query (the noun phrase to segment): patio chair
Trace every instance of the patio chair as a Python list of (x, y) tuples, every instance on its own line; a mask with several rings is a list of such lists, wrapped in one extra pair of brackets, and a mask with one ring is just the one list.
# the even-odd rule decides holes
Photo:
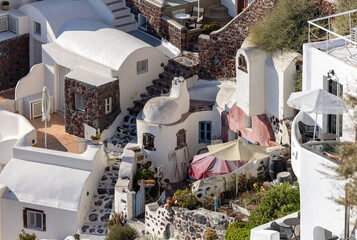
[(286, 227), (280, 225), (274, 221), (274, 222), (271, 223), (270, 228), (272, 230), (276, 231), (280, 233), (280, 239), (288, 240), (289, 239), (292, 237), (293, 233), (292, 234), (292, 229), (289, 227), (288, 226)]
[[(193, 10), (190, 12), (191, 17), (186, 21), (187, 25), (191, 28), (195, 28), (203, 26), (202, 25), (203, 18), (205, 11), (205, 9), (203, 8), (199, 8), (195, 6), (191, 9)], [(200, 13), (200, 17), (198, 18), (197, 19), (198, 13), (198, 12)]]
[[(305, 124), (301, 121), (298, 122), (298, 127), (302, 138), (302, 142), (304, 143), (308, 141), (309, 139), (313, 138), (314, 132), (314, 126)], [(317, 136), (319, 132), (317, 127), (316, 129), (316, 136)]]

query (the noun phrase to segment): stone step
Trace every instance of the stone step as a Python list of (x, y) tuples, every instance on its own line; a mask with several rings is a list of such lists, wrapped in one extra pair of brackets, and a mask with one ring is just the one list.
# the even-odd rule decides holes
[(127, 109), (131, 115), (136, 116), (141, 112), (142, 108), (140, 108), (136, 106), (132, 107)]
[(157, 80), (153, 80), (154, 87), (155, 86), (162, 87), (164, 88), (171, 89), (172, 85), (172, 82), (170, 80), (156, 79)]
[(166, 69), (170, 69), (170, 68), (169, 66), (165, 66), (165, 68), (164, 66), (165, 72), (159, 74), (159, 78), (165, 80), (169, 80), (171, 81), (174, 77), (173, 75), (168, 72), (166, 72)]
[(129, 14), (127, 15), (116, 17), (113, 21), (113, 25), (117, 26), (119, 25), (123, 25), (131, 23), (133, 23), (135, 18), (133, 14)]
[(209, 11), (205, 14), (205, 18), (207, 15), (218, 16), (227, 16), (227, 15), (229, 16), (228, 12), (228, 8), (220, 4), (218, 5), (212, 6), (207, 10)]
[(111, 1), (107, 3), (106, 4), (108, 8), (112, 11), (118, 9), (126, 7), (125, 2), (125, 1), (118, 0), (116, 1)]
[(134, 101), (134, 105), (138, 107), (144, 108), (145, 105), (148, 100), (142, 99), (140, 100), (136, 100)]
[(126, 7), (122, 7), (124, 8), (120, 8), (118, 9), (112, 10), (112, 12), (115, 18), (128, 15), (130, 14), (130, 8)]
[(134, 23), (124, 23), (126, 24), (115, 25), (115, 29), (116, 28), (125, 32), (128, 32), (133, 31), (138, 29), (137, 25)]

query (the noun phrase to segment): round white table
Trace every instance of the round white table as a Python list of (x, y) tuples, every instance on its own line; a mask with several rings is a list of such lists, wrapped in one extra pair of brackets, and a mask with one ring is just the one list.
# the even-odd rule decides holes
[(180, 14), (175, 14), (175, 18), (181, 21), (179, 22), (183, 25), (185, 25), (185, 21), (191, 17), (189, 14), (183, 13), (178, 13)]

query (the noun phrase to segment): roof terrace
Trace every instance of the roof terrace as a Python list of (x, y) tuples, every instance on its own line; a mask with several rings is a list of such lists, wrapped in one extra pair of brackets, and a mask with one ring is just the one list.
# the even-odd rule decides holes
[(325, 52), (329, 55), (341, 60), (350, 65), (357, 67), (357, 9), (349, 11), (340, 13), (308, 21), (308, 39), (309, 43), (318, 49)]

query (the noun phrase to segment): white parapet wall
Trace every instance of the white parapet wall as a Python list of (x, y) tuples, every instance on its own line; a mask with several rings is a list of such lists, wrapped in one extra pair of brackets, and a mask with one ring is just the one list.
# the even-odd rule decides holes
[(13, 156), (13, 147), (20, 139), (24, 139), (24, 142), (28, 147), (37, 143), (37, 133), (35, 128), (30, 124), (26, 118), (18, 114), (13, 113), (0, 109), (1, 128), (0, 129), (0, 153), (1, 151), (0, 164), (5, 165)]
[[(207, 196), (209, 196), (217, 191), (224, 192), (230, 189), (235, 187), (235, 185), (232, 178), (232, 174), (236, 173), (236, 171), (228, 174), (215, 176), (207, 178), (194, 182), (192, 187), (192, 191), (196, 196), (201, 203), (203, 200), (203, 195), (206, 191)], [(244, 174), (248, 177), (256, 177), (264, 174), (269, 161), (269, 157), (259, 160), (251, 161), (247, 163), (238, 169), (238, 175)], [(222, 181), (224, 177), (227, 181)]]

